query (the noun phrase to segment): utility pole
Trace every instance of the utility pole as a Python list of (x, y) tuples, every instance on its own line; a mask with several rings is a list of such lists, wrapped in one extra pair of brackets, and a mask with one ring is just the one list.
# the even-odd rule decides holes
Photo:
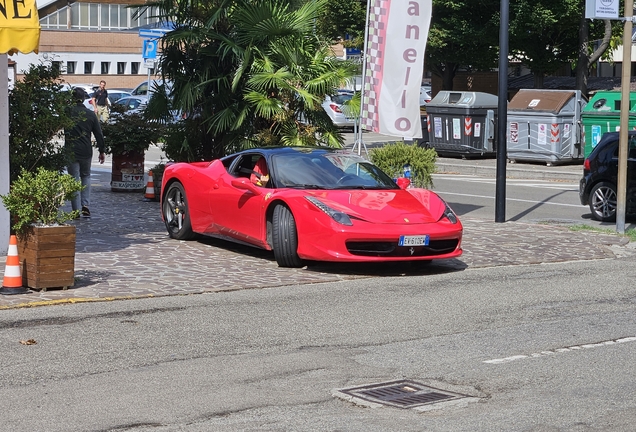
[(509, 32), (508, 34), (509, 18), (509, 0), (501, 0), (500, 7), (499, 63), (498, 84), (498, 114), (496, 152), (497, 163), (496, 168), (495, 222), (505, 222), (506, 180), (507, 150), (507, 140), (506, 136), (507, 124), (507, 114), (508, 74)]
[(616, 231), (623, 235), (625, 230), (626, 196), (627, 172), (629, 118), (630, 104), (631, 70), (631, 60), (633, 17), (633, 0), (624, 0), (625, 15), (623, 41), (623, 54), (621, 88), (621, 99), (620, 120), (619, 143), (618, 168), (617, 191)]

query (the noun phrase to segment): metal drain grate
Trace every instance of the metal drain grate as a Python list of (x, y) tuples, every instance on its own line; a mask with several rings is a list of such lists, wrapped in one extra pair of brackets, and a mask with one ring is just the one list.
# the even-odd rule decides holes
[(409, 380), (401, 380), (340, 390), (343, 393), (369, 401), (395, 407), (404, 408), (412, 408), (418, 406), (467, 397), (468, 396), (450, 392), (434, 388)]

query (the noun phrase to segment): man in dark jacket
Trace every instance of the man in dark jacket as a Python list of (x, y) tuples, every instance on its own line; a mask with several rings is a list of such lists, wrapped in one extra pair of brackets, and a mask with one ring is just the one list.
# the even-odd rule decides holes
[(70, 159), (67, 169), (69, 174), (81, 181), (84, 189), (74, 197), (71, 203), (73, 210), (79, 210), (81, 205), (81, 216), (90, 217), (90, 213), (91, 165), (93, 152), (91, 132), (95, 137), (99, 151), (99, 161), (102, 165), (105, 159), (104, 146), (104, 140), (100, 124), (94, 112), (83, 105), (86, 94), (82, 88), (77, 88), (72, 91), (75, 104), (70, 110), (70, 114), (75, 123), (71, 129), (65, 131), (65, 144), (70, 150)]

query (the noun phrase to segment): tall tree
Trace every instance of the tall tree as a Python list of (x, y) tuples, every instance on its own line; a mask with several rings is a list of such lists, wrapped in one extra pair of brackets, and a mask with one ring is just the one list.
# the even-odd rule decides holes
[(579, 25), (581, 13), (581, 0), (515, 0), (511, 6), (510, 35), (510, 46), (512, 54), (524, 64), (530, 68), (534, 75), (535, 83), (534, 88), (542, 88), (545, 75), (556, 71), (561, 67), (577, 58)]
[(430, 29), (426, 54), (428, 68), (434, 73), (442, 78), (443, 89), (451, 90), (456, 72), (461, 67), (478, 70), (489, 70), (496, 66), (498, 48), (498, 20), (499, 0), (433, 0), (432, 20)]
[(366, 0), (328, 0), (325, 9), (317, 21), (316, 26), (317, 32), (327, 38), (335, 42), (342, 42), (346, 47), (363, 48), (364, 44), (367, 2)]
[(218, 157), (233, 151), (264, 144), (313, 144), (320, 143), (337, 146), (343, 142), (342, 136), (329, 120), (320, 104), (326, 94), (333, 92), (354, 74), (355, 66), (333, 58), (328, 42), (317, 37), (314, 32), (315, 22), (325, 8), (326, 0), (317, 0), (305, 3), (280, 0), (159, 0), (155, 5), (159, 6), (162, 19), (174, 21), (175, 29), (162, 38), (161, 71), (167, 79), (172, 81), (172, 107), (184, 111), (193, 127), (201, 128), (202, 152), (191, 152), (206, 159)]

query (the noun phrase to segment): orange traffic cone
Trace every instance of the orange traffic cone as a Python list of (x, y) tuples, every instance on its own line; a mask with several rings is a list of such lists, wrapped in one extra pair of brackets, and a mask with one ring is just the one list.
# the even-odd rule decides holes
[(144, 197), (144, 201), (155, 201), (155, 197), (153, 175), (152, 171), (148, 171), (148, 180)]
[(8, 295), (13, 294), (20, 294), (27, 293), (30, 291), (22, 286), (22, 279), (18, 254), (17, 243), (17, 239), (15, 235), (11, 235), (9, 245), (2, 288), (0, 290), (0, 294)]

